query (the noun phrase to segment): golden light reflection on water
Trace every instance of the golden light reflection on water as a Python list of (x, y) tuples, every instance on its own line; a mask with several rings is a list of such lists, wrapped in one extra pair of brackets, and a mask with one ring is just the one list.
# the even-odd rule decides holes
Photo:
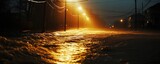
[(79, 29), (77, 29), (79, 30), (75, 29), (64, 31), (60, 31), (54, 32), (56, 36), (62, 36), (75, 35), (81, 35), (94, 34), (99, 34), (112, 33), (116, 33), (113, 31), (109, 31), (96, 29), (83, 28)]
[(55, 64), (81, 64), (81, 62), (85, 59), (85, 55), (87, 51), (85, 46), (81, 43), (76, 43), (73, 42), (69, 43), (59, 44), (59, 46), (56, 51), (52, 52), (52, 56), (53, 54)]
[[(85, 58), (87, 54), (88, 52), (89, 54), (89, 47), (84, 46), (87, 44), (91, 44), (95, 42), (90, 42), (91, 40), (91, 38), (100, 37), (104, 37), (100, 34), (103, 34), (105, 38), (107, 35), (105, 34), (120, 34), (121, 32), (121, 34), (124, 32), (111, 31), (107, 30), (109, 31), (105, 30), (93, 29), (84, 28), (82, 29), (78, 29), (80, 30), (75, 29), (71, 30), (63, 31), (54, 32), (55, 37), (59, 43), (55, 43), (57, 44), (56, 51), (55, 49), (52, 53), (54, 61), (52, 61), (56, 64), (81, 64)], [(89, 36), (86, 36), (87, 35)]]

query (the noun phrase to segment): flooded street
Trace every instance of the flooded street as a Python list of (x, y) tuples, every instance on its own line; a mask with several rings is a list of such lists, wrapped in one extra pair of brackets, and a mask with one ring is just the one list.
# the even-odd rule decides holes
[[(54, 45), (55, 47), (50, 46), (49, 48), (52, 52), (51, 53), (53, 56), (53, 63), (56, 64), (80, 64), (84, 63), (85, 60), (94, 59), (94, 58), (88, 56), (94, 55), (98, 55), (98, 53), (93, 53), (93, 51), (91, 51), (94, 47), (96, 45), (101, 45), (99, 41), (97, 40), (93, 40), (93, 38), (100, 38), (107, 37), (107, 35), (104, 35), (108, 33), (105, 31), (90, 31), (86, 29), (81, 29), (83, 30), (71, 30), (64, 32), (56, 32), (54, 33), (59, 43), (55, 43)], [(100, 46), (101, 49), (105, 48), (101, 46)], [(107, 32), (111, 34), (112, 33), (114, 32)], [(99, 50), (95, 48), (94, 50)], [(107, 55), (107, 54), (108, 53), (104, 54)]]
[(0, 16), (1, 20), (0, 25), (0, 64), (160, 64), (160, 0), (0, 0)]
[[(28, 64), (143, 64), (147, 63), (146, 60), (152, 62), (151, 58), (152, 60), (153, 58), (155, 62), (156, 61), (160, 58), (158, 57), (153, 57), (155, 54), (156, 56), (160, 53), (159, 46), (159, 39), (160, 39), (158, 35), (141, 33), (136, 32), (138, 33), (119, 31), (111, 31), (95, 30), (82, 29), (78, 30), (69, 30), (65, 32), (63, 31), (54, 32), (50, 33), (28, 33), (15, 37), (9, 37), (1, 36), (0, 39), (0, 64)], [(144, 40), (147, 39), (147, 41)], [(153, 37), (155, 38), (150, 38)]]

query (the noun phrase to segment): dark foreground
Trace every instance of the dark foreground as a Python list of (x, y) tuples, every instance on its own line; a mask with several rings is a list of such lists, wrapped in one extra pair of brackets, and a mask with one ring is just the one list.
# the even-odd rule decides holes
[(105, 32), (91, 31), (67, 31), (69, 32), (64, 32), (44, 33), (35, 33), (29, 34), (31, 33), (22, 34), (21, 36), (13, 37), (0, 36), (0, 64), (51, 64), (160, 64), (160, 38), (160, 34), (156, 33), (149, 33), (127, 32), (109, 31)]
[[(107, 38), (106, 38), (101, 41), (105, 41), (111, 44), (105, 44), (112, 47), (111, 48), (108, 54), (110, 54), (110, 58), (111, 57), (109, 61), (107, 62), (107, 61), (103, 63), (103, 61), (99, 62), (103, 64), (107, 63), (109, 64), (160, 64), (160, 54), (159, 56), (160, 52), (160, 36), (158, 35), (150, 35), (134, 34), (135, 35), (131, 34), (127, 34), (123, 35), (117, 35)], [(98, 64), (97, 62), (96, 64)]]

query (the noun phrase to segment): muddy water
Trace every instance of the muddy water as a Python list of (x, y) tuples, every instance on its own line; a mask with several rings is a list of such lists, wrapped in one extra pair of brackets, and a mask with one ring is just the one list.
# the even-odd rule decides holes
[(63, 32), (44, 33), (25, 34), (21, 35), (23, 36), (15, 37), (0, 37), (0, 60), (0, 64), (4, 64), (8, 63), (13, 64), (25, 64), (23, 63), (32, 64), (95, 64), (99, 63), (103, 64), (108, 62), (111, 58), (109, 54), (108, 53), (108, 47), (98, 40), (99, 39), (111, 36), (112, 35), (117, 34), (117, 32), (108, 32), (93, 30), (94, 31), (84, 30), (80, 30), (78, 31), (73, 30), (69, 31)]

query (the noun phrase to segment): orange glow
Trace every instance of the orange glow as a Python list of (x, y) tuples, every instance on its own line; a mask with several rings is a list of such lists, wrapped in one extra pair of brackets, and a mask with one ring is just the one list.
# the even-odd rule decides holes
[[(111, 36), (113, 34), (127, 34), (127, 33), (123, 31), (124, 32), (119, 31), (115, 31), (103, 30), (99, 29), (87, 28), (83, 28), (82, 30), (82, 28), (78, 30), (76, 29), (68, 30), (64, 32), (65, 31), (61, 31), (53, 32), (54, 36), (55, 34), (54, 38), (55, 37), (57, 41), (55, 44), (57, 46), (53, 47), (53, 50), (51, 49), (52, 50), (49, 55), (50, 55), (52, 56), (48, 58), (54, 59), (50, 61), (54, 62), (51, 64), (82, 64), (82, 62), (83, 62), (90, 51), (88, 50), (92, 49), (85, 45), (88, 44), (99, 43), (99, 41), (97, 42), (93, 42), (91, 38), (94, 38), (92, 37), (97, 38), (95, 37), (99, 38)], [(74, 40), (79, 40), (77, 41), (72, 41)]]
[(84, 16), (86, 16), (86, 13), (83, 13)]
[(66, 9), (66, 11), (69, 11), (69, 9)]
[(67, 0), (67, 2), (78, 2), (78, 0)]
[(113, 28), (116, 26), (112, 25), (112, 29)]
[(55, 35), (58, 36), (62, 36), (75, 35), (81, 35), (94, 34), (103, 34), (109, 32), (109, 31), (102, 30), (98, 29), (86, 28), (80, 28), (79, 30), (75, 29), (64, 31), (66, 32), (60, 31), (55, 32)]
[(86, 20), (89, 21), (90, 20), (89, 17), (86, 17)]
[(85, 8), (83, 8), (83, 6), (80, 2), (82, 1), (78, 0), (66, 0), (67, 2), (67, 7), (66, 11), (67, 9), (67, 14), (71, 14), (67, 16), (70, 16), (67, 18), (72, 18), (72, 20), (68, 19), (71, 20), (66, 22), (71, 25), (67, 27), (70, 27), (70, 29), (78, 27), (76, 25), (78, 15), (79, 15), (79, 19), (81, 24), (82, 25), (84, 26), (80, 26), (80, 28), (83, 27), (87, 28), (85, 27), (89, 28), (94, 26), (92, 20), (91, 22), (91, 17), (88, 16), (91, 16), (87, 14)]
[(54, 57), (55, 61), (53, 61), (57, 64), (80, 64), (78, 61), (85, 59), (84, 53), (85, 55), (86, 51), (87, 53), (86, 48), (83, 44), (84, 43), (77, 43), (71, 42), (73, 43), (65, 43), (59, 44), (59, 46), (57, 50), (55, 51), (57, 52), (52, 52), (52, 54)]

